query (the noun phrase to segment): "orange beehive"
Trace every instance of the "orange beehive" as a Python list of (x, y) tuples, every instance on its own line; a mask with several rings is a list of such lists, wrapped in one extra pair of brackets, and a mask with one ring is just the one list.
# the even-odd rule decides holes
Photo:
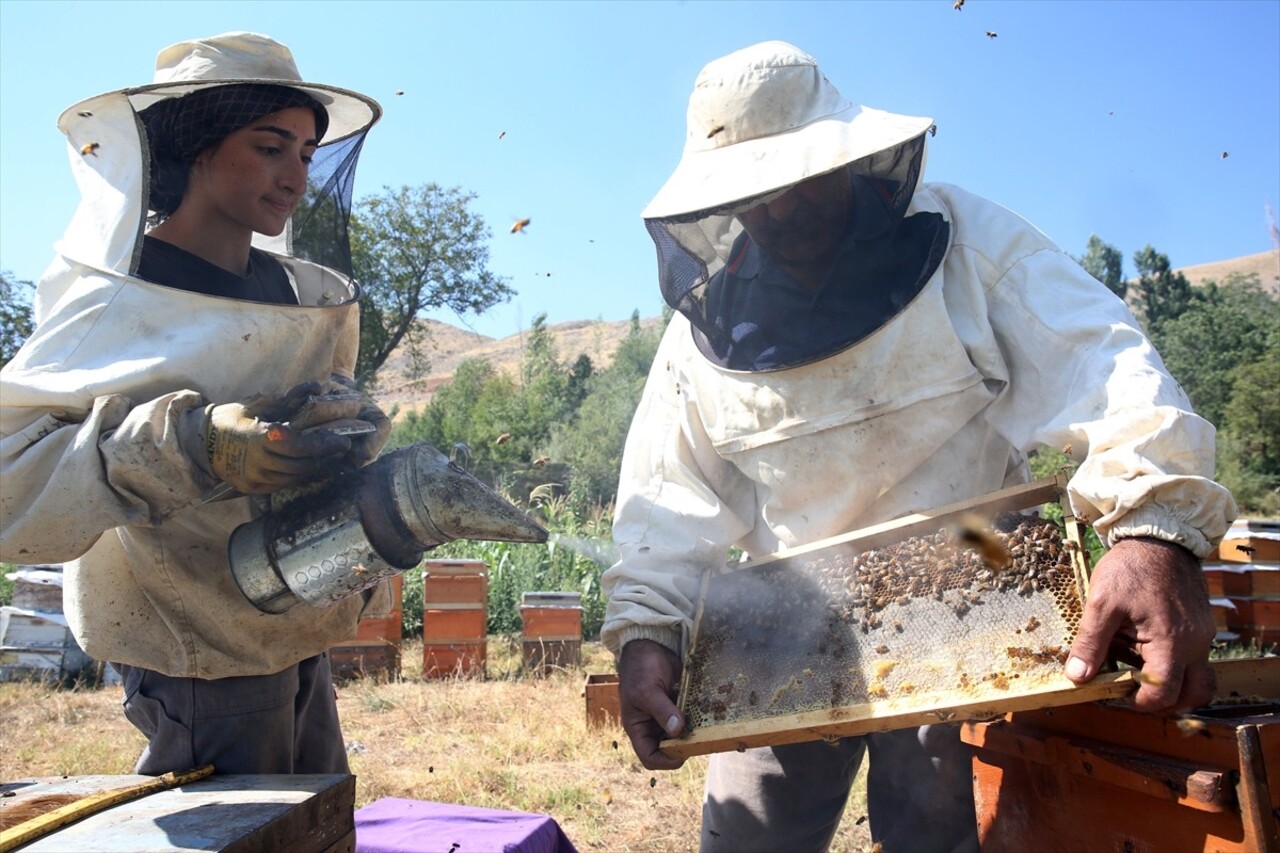
[(579, 665), (581, 660), (582, 622), (581, 594), (574, 592), (527, 592), (522, 595), (520, 610), (522, 619), (522, 649), (525, 668), (535, 672), (546, 672), (553, 668)]
[(429, 560), (424, 563), (423, 597), (424, 601), (423, 624), (424, 661), (423, 672), (425, 678), (437, 678), (464, 675), (483, 675), (486, 657), (488, 576), (486, 564), (480, 560)]
[(586, 707), (586, 717), (588, 726), (593, 726), (619, 728), (620, 724), (620, 709), (619, 680), (617, 674), (607, 673), (589, 674), (584, 687), (584, 696)]
[(402, 631), (402, 604), (403, 574), (396, 574), (386, 582), (390, 588), (392, 602), (390, 610), (386, 616), (361, 618), (358, 622), (356, 636), (343, 644), (331, 648), (329, 653), (331, 668), (335, 677), (340, 680), (360, 676), (375, 674), (393, 678), (399, 676), (400, 670)]
[(974, 748), (974, 781), (982, 853), (1009, 851), (1141, 850), (1160, 851), (1280, 851), (1276, 817), (1280, 804), (1280, 703), (1272, 699), (1280, 689), (1280, 658), (1256, 658), (1216, 662), (1220, 698), (1236, 694), (1233, 705), (1219, 704), (1181, 717), (1146, 715), (1115, 704), (1095, 703), (1013, 713), (995, 721), (964, 723), (961, 737)]

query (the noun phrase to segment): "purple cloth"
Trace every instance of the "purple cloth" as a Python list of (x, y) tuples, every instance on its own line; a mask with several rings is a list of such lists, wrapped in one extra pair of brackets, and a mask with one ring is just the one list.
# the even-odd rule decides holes
[(355, 814), (357, 853), (578, 853), (554, 819), (543, 815), (396, 798), (384, 798), (357, 810)]

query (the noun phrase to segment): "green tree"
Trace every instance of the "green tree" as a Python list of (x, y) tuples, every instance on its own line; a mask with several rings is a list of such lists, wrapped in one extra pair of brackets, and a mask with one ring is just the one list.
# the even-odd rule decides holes
[(1280, 375), (1280, 335), (1273, 335), (1271, 345), (1254, 360), (1242, 364), (1233, 371), (1229, 398), (1225, 404), (1219, 447), (1220, 480), (1231, 489), (1244, 513), (1274, 517), (1280, 514), (1280, 395), (1277, 391), (1277, 379)]
[(0, 368), (14, 356), (33, 330), (33, 312), (31, 302), (32, 282), (24, 280), (19, 280), (8, 270), (0, 272)]
[(1134, 261), (1139, 276), (1134, 286), (1140, 317), (1153, 340), (1159, 347), (1164, 324), (1182, 315), (1196, 302), (1197, 296), (1190, 283), (1182, 273), (1173, 271), (1167, 256), (1158, 252), (1152, 246), (1148, 245), (1134, 255)]
[(1233, 375), (1238, 368), (1254, 361), (1267, 349), (1271, 341), (1280, 340), (1280, 308), (1275, 299), (1263, 291), (1255, 274), (1248, 277), (1232, 276), (1222, 286), (1210, 281), (1200, 290), (1194, 309), (1165, 319), (1161, 325), (1158, 347), (1168, 369), (1183, 387), (1198, 413), (1216, 425), (1222, 425), (1228, 401), (1233, 392)]
[(469, 208), (476, 195), (431, 183), (416, 187), (384, 188), (383, 193), (359, 201), (351, 222), (352, 263), (356, 277), (363, 287), (360, 350), (356, 369), (358, 383), (369, 388), (376, 383), (376, 374), (394, 349), (403, 345), (410, 361), (410, 377), (421, 377), (429, 365), (425, 353), (427, 327), (420, 320), (428, 310), (448, 308), (460, 315), (479, 314), (513, 294), (505, 279), (488, 271), (489, 252), (486, 243), (491, 234), (482, 217)]
[(1103, 241), (1096, 235), (1091, 235), (1087, 245), (1085, 255), (1077, 260), (1083, 268), (1120, 298), (1125, 299), (1128, 285), (1123, 276), (1123, 265), (1122, 256), (1119, 250)]
[(641, 329), (638, 313), (632, 315), (629, 334), (621, 343), (610, 366), (592, 377), (588, 384), (589, 390), (573, 419), (552, 428), (552, 455), (569, 463), (571, 469), (569, 489), (570, 505), (580, 514), (594, 507), (612, 504), (616, 497), (617, 482), (625, 440), (658, 345), (659, 333)]

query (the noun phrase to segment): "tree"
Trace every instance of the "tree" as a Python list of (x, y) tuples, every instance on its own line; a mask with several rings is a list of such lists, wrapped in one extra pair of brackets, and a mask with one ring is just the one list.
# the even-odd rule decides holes
[(1091, 235), (1087, 245), (1085, 255), (1077, 260), (1085, 270), (1123, 300), (1125, 298), (1128, 285), (1123, 276), (1123, 268), (1122, 255), (1118, 249), (1104, 242), (1096, 235)]
[(592, 376), (588, 383), (589, 390), (572, 420), (554, 426), (552, 432), (552, 455), (569, 463), (571, 467), (570, 498), (575, 510), (611, 504), (615, 500), (618, 476), (625, 440), (658, 345), (659, 334), (641, 329), (638, 312), (633, 314), (628, 335), (621, 343), (610, 366)]
[(1219, 478), (1232, 492), (1244, 513), (1273, 517), (1280, 514), (1280, 416), (1280, 395), (1276, 391), (1276, 377), (1280, 375), (1280, 336), (1276, 336), (1268, 350), (1255, 360), (1240, 366), (1233, 373), (1230, 396), (1225, 408), (1219, 446)]
[(1148, 245), (1134, 255), (1134, 261), (1139, 277), (1134, 287), (1140, 314), (1149, 334), (1159, 347), (1163, 325), (1187, 311), (1196, 301), (1196, 294), (1190, 283), (1182, 273), (1172, 271), (1168, 257)]
[(419, 321), (428, 310), (446, 307), (461, 315), (468, 313), (479, 314), (514, 294), (505, 279), (487, 270), (489, 254), (486, 242), (491, 234), (482, 217), (468, 207), (476, 195), (431, 183), (417, 187), (385, 188), (382, 194), (360, 200), (351, 220), (352, 266), (362, 289), (361, 343), (356, 369), (358, 383), (368, 388), (376, 384), (376, 374), (394, 349), (404, 344), (410, 359), (410, 377), (421, 377), (428, 365), (425, 355), (426, 327)]
[(1165, 319), (1160, 328), (1158, 347), (1167, 368), (1183, 387), (1198, 413), (1217, 426), (1223, 423), (1226, 407), (1233, 390), (1233, 373), (1242, 365), (1255, 361), (1268, 347), (1271, 341), (1280, 340), (1280, 312), (1275, 299), (1262, 290), (1255, 273), (1248, 277), (1232, 276), (1221, 286), (1209, 281), (1201, 290), (1194, 309)]
[(14, 356), (33, 330), (33, 313), (30, 299), (33, 286), (30, 281), (16, 279), (10, 271), (1, 271), (0, 276), (0, 368)]

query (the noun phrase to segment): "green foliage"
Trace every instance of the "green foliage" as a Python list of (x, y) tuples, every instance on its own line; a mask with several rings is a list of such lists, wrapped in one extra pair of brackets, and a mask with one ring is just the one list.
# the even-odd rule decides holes
[(1270, 345), (1280, 346), (1280, 309), (1275, 299), (1261, 289), (1256, 274), (1246, 278), (1232, 278), (1223, 287), (1211, 282), (1201, 289), (1193, 310), (1164, 318), (1155, 342), (1169, 370), (1184, 388), (1198, 413), (1216, 425), (1223, 425), (1228, 400), (1232, 393), (1233, 375), (1238, 368), (1259, 358)]
[(1184, 314), (1197, 300), (1198, 296), (1185, 276), (1181, 273), (1172, 271), (1168, 257), (1148, 245), (1134, 255), (1134, 262), (1140, 276), (1134, 286), (1134, 293), (1137, 298), (1140, 316), (1145, 324), (1148, 333), (1159, 346), (1161, 333), (1165, 323)]
[[(551, 534), (549, 541), (540, 545), (482, 541), (459, 540), (440, 546), (426, 555), (426, 559), (476, 559), (485, 562), (489, 573), (487, 630), (489, 634), (518, 633), (522, 630), (520, 603), (524, 592), (577, 592), (581, 595), (583, 635), (585, 639), (597, 639), (604, 618), (605, 602), (600, 585), (601, 574), (613, 561), (609, 513), (600, 509), (582, 518), (570, 510), (562, 497), (541, 501), (534, 511)], [(402, 629), (406, 637), (421, 636), (423, 606), (422, 571), (420, 567), (405, 573)]]
[[(1042, 479), (1055, 476), (1062, 470), (1074, 470), (1074, 464), (1064, 452), (1055, 448), (1041, 447), (1030, 454), (1028, 461), (1032, 479)], [(1084, 538), (1084, 542), (1090, 556), (1091, 564), (1096, 564), (1106, 550), (1092, 527), (1086, 527)], [(1063, 514), (1062, 509), (1057, 503), (1045, 504), (1042, 512), (1043, 516), (1062, 525)]]
[(0, 606), (6, 606), (11, 604), (13, 599), (14, 581), (7, 578), (7, 574), (15, 572), (18, 568), (11, 564), (0, 562)]
[(1219, 477), (1229, 487), (1245, 513), (1280, 518), (1280, 394), (1277, 390), (1277, 379), (1280, 375), (1280, 343), (1274, 343), (1255, 360), (1238, 366), (1231, 374), (1230, 391), (1219, 436)]
[(1088, 242), (1085, 255), (1077, 260), (1083, 268), (1121, 299), (1125, 298), (1128, 285), (1123, 276), (1123, 265), (1122, 256), (1119, 250), (1103, 241), (1096, 235), (1091, 235)]
[(34, 329), (31, 296), (33, 286), (31, 282), (17, 279), (8, 271), (1, 271), (0, 276), (0, 368), (11, 360)]
[(629, 335), (621, 343), (610, 368), (592, 377), (587, 384), (587, 393), (572, 420), (552, 426), (551, 455), (571, 462), (570, 501), (578, 510), (611, 504), (615, 496), (623, 446), (651, 364), (657, 349), (659, 334), (641, 329), (638, 315), (633, 315)]
[(350, 231), (354, 274), (363, 287), (360, 349), (356, 369), (358, 382), (367, 388), (375, 384), (377, 372), (395, 348), (403, 346), (411, 364), (410, 377), (420, 376), (428, 365), (425, 357), (426, 327), (417, 321), (428, 311), (446, 306), (460, 315), (479, 313), (510, 297), (513, 291), (504, 279), (487, 270), (489, 255), (487, 241), (491, 235), (482, 217), (469, 208), (476, 195), (431, 183), (416, 187), (385, 188), (382, 194), (361, 200), (353, 212)]

